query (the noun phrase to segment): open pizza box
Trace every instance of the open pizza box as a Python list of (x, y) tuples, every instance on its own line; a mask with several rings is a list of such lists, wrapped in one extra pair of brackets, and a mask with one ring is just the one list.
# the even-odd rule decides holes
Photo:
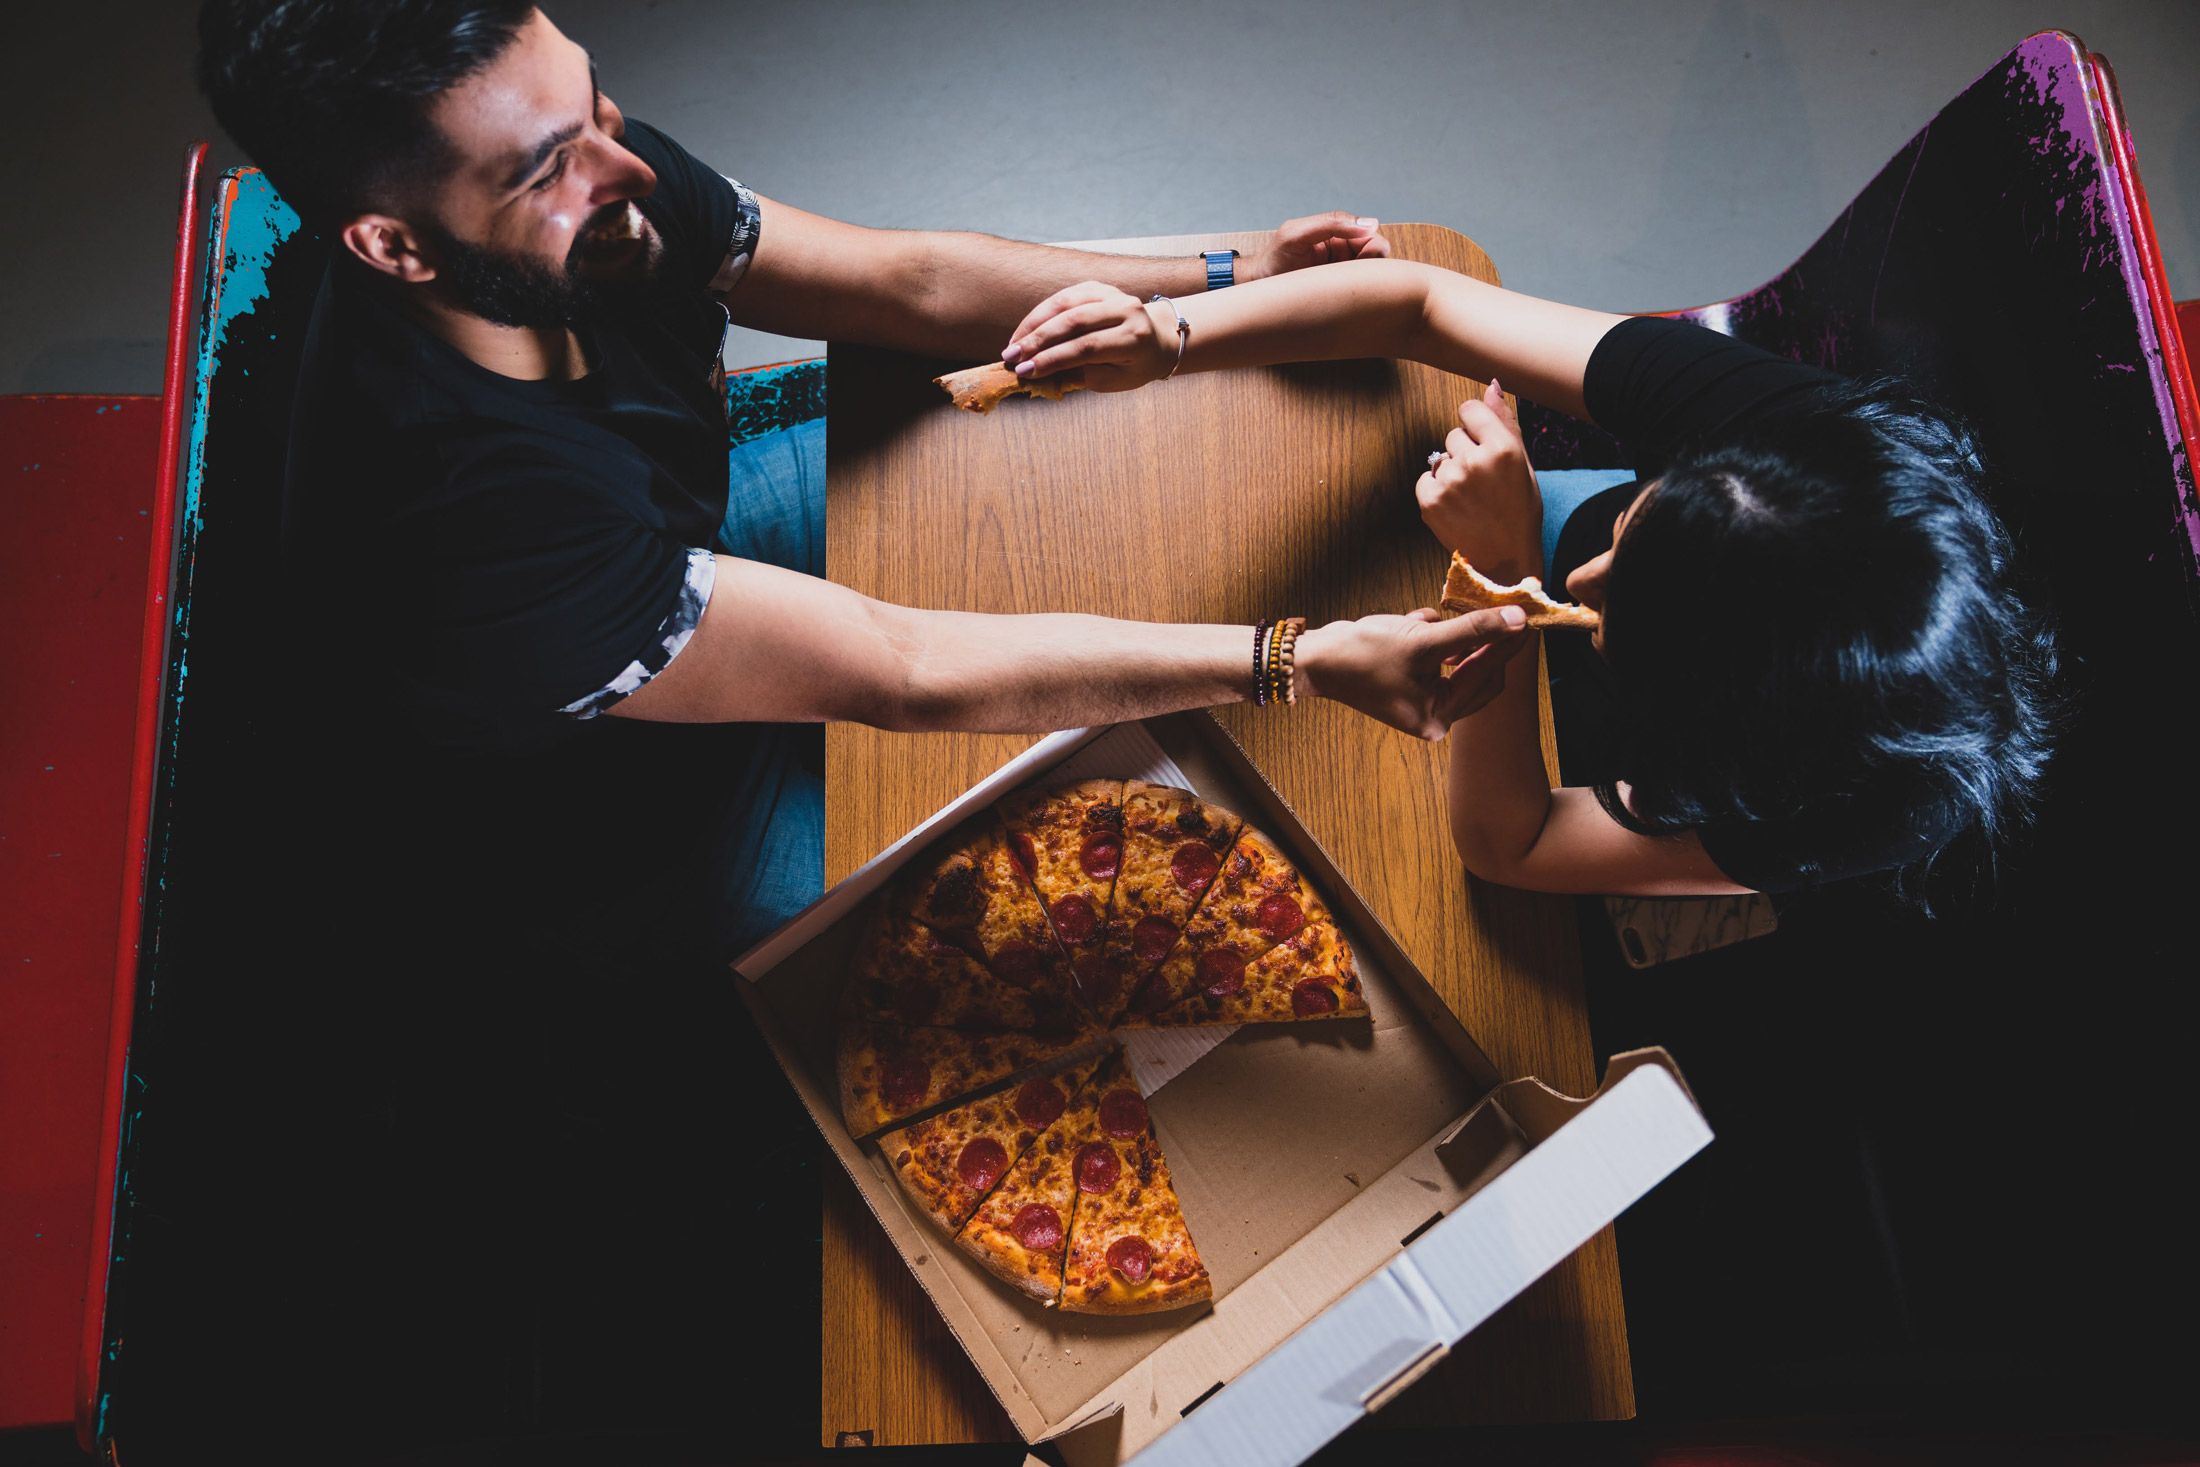
[[(736, 961), (746, 999), (813, 1118), (896, 1248), (1027, 1442), (1054, 1440), (1073, 1467), (1124, 1462), (1294, 1464), (1422, 1375), (1455, 1344), (1708, 1142), (1711, 1134), (1669, 1057), (1654, 1049), (1614, 1057), (1598, 1095), (1578, 1101), (1526, 1078), (1508, 1084), (1265, 779), (1213, 718), (1195, 713), (1051, 735), (966, 792)], [(875, 1144), (852, 1140), (840, 1114), (833, 1045), (834, 1004), (867, 908), (901, 865), (967, 818), (1023, 786), (1094, 777), (1136, 777), (1189, 788), (1267, 831), (1315, 883), (1354, 949), (1371, 1015), (1339, 1021), (1120, 1032), (1215, 1295), (1213, 1304), (1132, 1318), (1068, 1314), (1038, 1304), (986, 1274), (908, 1202)]]

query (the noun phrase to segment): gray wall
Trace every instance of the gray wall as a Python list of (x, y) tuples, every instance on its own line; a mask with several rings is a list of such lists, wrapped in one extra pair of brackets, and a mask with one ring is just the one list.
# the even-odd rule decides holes
[[(1843, 0), (1810, 4), (1755, 0), (1453, 0), (948, 4), (885, 0), (782, 0), (771, 5), (690, 0), (549, 0), (551, 16), (596, 52), (607, 92), (710, 162), (777, 199), (870, 225), (961, 227), (1026, 238), (1084, 238), (1256, 227), (1331, 206), (1452, 226), (1481, 242), (1514, 287), (1608, 309), (1662, 310), (1753, 288), (1791, 261), (1899, 146), (1972, 79), (2030, 31), (2061, 25), (2116, 66), (2175, 294), (2200, 297), (2200, 4), (2190, 0)], [(184, 141), (214, 130), (188, 79), (195, 3), (56, 4), (12, 20), (1, 65), (20, 130), (0, 169), (0, 391), (157, 392), (176, 181)], [(807, 354), (813, 347), (752, 334), (734, 346), (736, 365)]]

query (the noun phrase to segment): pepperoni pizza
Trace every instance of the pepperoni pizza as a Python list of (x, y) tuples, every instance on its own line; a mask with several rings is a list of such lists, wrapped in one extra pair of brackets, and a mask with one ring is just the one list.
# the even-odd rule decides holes
[[(1320, 897), (1273, 840), (1189, 791), (1136, 781), (1091, 780), (1011, 797), (913, 862), (870, 918), (842, 996), (839, 1067), (844, 1113), (853, 1136), (882, 1135), (879, 1146), (915, 1206), (999, 1278), (1064, 1311), (1129, 1314), (1176, 1308), (1213, 1297), (1144, 1104), (1120, 1051), (1079, 1061), (1077, 1052), (1103, 1030), (1363, 1017), (1368, 1011), (1350, 949)], [(1056, 1073), (1024, 1074), (1067, 1058)]]

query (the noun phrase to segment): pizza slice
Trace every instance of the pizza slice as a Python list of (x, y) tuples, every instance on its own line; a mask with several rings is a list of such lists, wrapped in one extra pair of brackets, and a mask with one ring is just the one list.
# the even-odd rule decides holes
[(895, 905), (946, 942), (961, 946), (998, 979), (1032, 995), (1049, 1012), (1060, 1012), (1070, 1003), (1066, 963), (1042, 903), (1018, 867), (1010, 845), (996, 818), (989, 816), (965, 826), (938, 853), (915, 864)]
[(1079, 1143), (1071, 1159), (1078, 1195), (1064, 1267), (1060, 1308), (1066, 1313), (1139, 1314), (1178, 1308), (1211, 1299), (1214, 1292), (1174, 1192), (1145, 1101), (1131, 1082), (1126, 1064), (1096, 1074), (1091, 1088), (1096, 1098), (1094, 1133)]
[(1180, 1002), (1197, 990), (1234, 991), (1246, 964), (1314, 921), (1327, 921), (1328, 911), (1289, 858), (1264, 834), (1247, 825), (1231, 851), (1211, 892), (1187, 924), (1181, 941), (1135, 991), (1122, 1021), (1133, 1025)]
[(1516, 585), (1502, 585), (1481, 574), (1457, 552), (1453, 552), (1440, 603), (1442, 609), (1454, 613), (1512, 605), (1519, 606), (1527, 613), (1527, 627), (1559, 627), (1594, 629), (1600, 625), (1600, 614), (1579, 604), (1558, 602), (1548, 595), (1538, 577), (1527, 577)]
[(1073, 1163), (1079, 1148), (1099, 1135), (1099, 1085), (1128, 1074), (1120, 1049), (1108, 1052), (1066, 1109), (1013, 1164), (1005, 1180), (985, 1198), (956, 1235), (956, 1244), (997, 1277), (1051, 1307), (1061, 1292), (1063, 1254), (1076, 1199)]
[(1099, 1056), (1050, 1076), (1039, 1076), (881, 1136), (879, 1146), (911, 1200), (946, 1233), (955, 1234), (1021, 1156), (1064, 1114), (1100, 1062)]
[(1122, 779), (1093, 779), (1066, 786), (1014, 795), (997, 806), (1012, 852), (1044, 904), (1056, 934), (1071, 957), (1073, 980), (1095, 973), (1122, 854)]
[(1145, 1020), (1151, 1027), (1279, 1022), (1365, 1016), (1369, 1011), (1349, 945), (1331, 920), (1312, 921), (1253, 961), (1235, 966), (1178, 1003)]
[(1103, 1023), (1111, 1023), (1128, 1002), (1133, 990), (1152, 968), (1166, 958), (1217, 875), (1241, 828), (1239, 818), (1185, 790), (1135, 780), (1127, 781), (1123, 799), (1123, 850), (1102, 957), (1086, 991), (1107, 994), (1107, 1001), (1090, 1000)]
[(846, 999), (868, 1017), (901, 1024), (984, 1029), (1031, 1029), (1040, 1026), (1049, 1013), (1037, 996), (998, 980), (966, 951), (882, 903), (875, 910), (857, 947)]
[(852, 1135), (861, 1139), (901, 1119), (971, 1092), (1072, 1049), (1090, 1037), (1089, 1030), (1053, 1036), (1032, 1032), (985, 1033), (926, 1026), (903, 1026), (866, 1019), (857, 1014), (844, 1014), (840, 1026), (837, 1064), (844, 1118)]
[(1009, 396), (1021, 393), (1058, 401), (1068, 392), (1085, 389), (1081, 372), (1054, 375), (1045, 379), (1020, 378), (1001, 361), (951, 373), (932, 379), (935, 384), (948, 392), (957, 408), (980, 414), (989, 413)]

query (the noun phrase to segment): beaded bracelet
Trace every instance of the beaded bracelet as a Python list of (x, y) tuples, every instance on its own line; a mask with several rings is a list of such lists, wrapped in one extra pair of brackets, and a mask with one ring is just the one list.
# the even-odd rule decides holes
[(1295, 670), (1295, 642), (1305, 626), (1305, 618), (1293, 617), (1280, 622), (1277, 629), (1279, 676), (1277, 692), (1270, 695), (1273, 701), (1280, 692), (1280, 700), (1288, 705), (1296, 703)]
[(1264, 665), (1267, 639), (1273, 622), (1263, 619), (1256, 624), (1254, 635), (1252, 668), (1253, 700), (1256, 706), (1265, 706), (1268, 700)]
[(1282, 624), (1279, 619), (1271, 628), (1266, 645), (1262, 670), (1262, 679), (1264, 686), (1264, 705), (1275, 705), (1281, 702), (1276, 679), (1276, 671)]

